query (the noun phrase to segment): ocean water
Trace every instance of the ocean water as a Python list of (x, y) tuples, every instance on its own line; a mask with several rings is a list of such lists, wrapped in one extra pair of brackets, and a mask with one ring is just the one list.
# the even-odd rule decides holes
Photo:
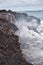
[[(26, 13), (31, 16), (34, 16), (40, 19), (40, 21), (41, 19), (40, 24), (36, 22), (38, 21), (34, 19), (32, 21), (28, 21), (27, 23), (27, 21), (23, 19), (24, 20), (19, 20), (19, 21), (14, 23), (18, 28), (19, 29), (15, 32), (16, 33), (14, 34), (19, 36), (19, 43), (21, 43), (20, 47), (22, 51), (23, 56), (26, 60), (28, 62), (32, 63), (34, 65), (43, 65), (43, 11), (30, 11), (26, 12), (23, 13)], [(29, 30), (29, 28), (30, 28), (30, 29)], [(34, 30), (34, 28), (35, 28), (35, 29)]]
[(31, 16), (34, 16), (40, 19), (41, 20), (43, 20), (43, 11), (28, 11), (24, 12)]

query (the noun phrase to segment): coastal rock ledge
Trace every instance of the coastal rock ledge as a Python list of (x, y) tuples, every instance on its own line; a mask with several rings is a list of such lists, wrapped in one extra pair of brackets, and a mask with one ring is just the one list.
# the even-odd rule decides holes
[(16, 14), (17, 16), (16, 12), (14, 16), (13, 13), (14, 12), (2, 10), (0, 12), (0, 65), (32, 65), (32, 64), (27, 62), (22, 55), (22, 53), (20, 52), (22, 52), (20, 48), (19, 37), (14, 34), (17, 29), (18, 31), (18, 28), (11, 22), (16, 22)]

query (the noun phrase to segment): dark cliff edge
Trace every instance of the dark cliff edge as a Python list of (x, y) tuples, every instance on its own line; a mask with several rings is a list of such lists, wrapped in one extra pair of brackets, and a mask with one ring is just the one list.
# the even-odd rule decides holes
[[(22, 52), (20, 48), (19, 37), (14, 34), (17, 29), (18, 31), (18, 28), (11, 22), (16, 22), (16, 19), (18, 22), (18, 18), (19, 20), (21, 15), (22, 19), (24, 17), (25, 18), (26, 17), (27, 18), (28, 17), (29, 18), (27, 14), (23, 13), (22, 14), (10, 11), (11, 10), (8, 11), (4, 10), (0, 10), (0, 65), (32, 65), (32, 64), (27, 62), (23, 57), (21, 52)], [(30, 18), (30, 19), (34, 18), (36, 19), (36, 17), (34, 17)], [(37, 18), (38, 22), (40, 22), (39, 18), (38, 20)], [(28, 20), (29, 20), (28, 18), (27, 21)]]

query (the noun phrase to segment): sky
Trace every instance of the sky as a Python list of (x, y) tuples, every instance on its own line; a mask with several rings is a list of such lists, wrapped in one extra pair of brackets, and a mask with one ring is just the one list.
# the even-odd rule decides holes
[(14, 11), (21, 11), (34, 10), (43, 10), (43, 0), (0, 0), (0, 9), (5, 9), (9, 10), (10, 9)]

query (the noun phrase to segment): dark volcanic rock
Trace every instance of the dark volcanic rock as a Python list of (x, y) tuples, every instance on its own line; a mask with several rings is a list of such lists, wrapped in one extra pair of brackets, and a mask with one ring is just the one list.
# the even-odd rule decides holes
[(19, 41), (19, 37), (14, 34), (17, 29), (18, 31), (18, 29), (12, 22), (11, 24), (11, 20), (13, 22), (14, 21), (15, 23), (15, 16), (11, 13), (8, 12), (4, 10), (0, 11), (0, 65), (33, 65), (27, 62), (26, 61), (22, 56), (20, 47), (20, 43), (17, 41)]

